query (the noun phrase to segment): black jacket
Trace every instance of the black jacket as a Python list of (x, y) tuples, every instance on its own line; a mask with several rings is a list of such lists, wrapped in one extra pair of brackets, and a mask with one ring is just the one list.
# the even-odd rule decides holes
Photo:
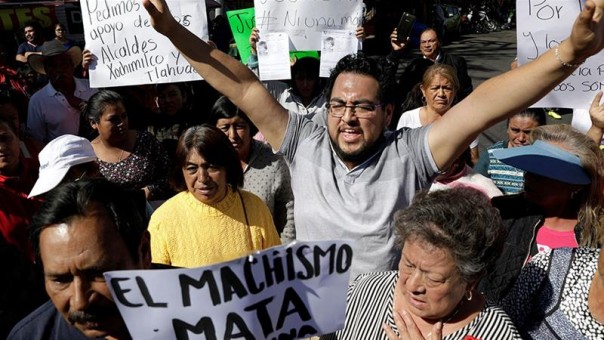
[[(492, 198), (492, 205), (499, 210), (507, 232), (506, 238), (501, 255), (496, 261), (495, 265), (481, 281), (478, 287), (480, 292), (484, 293), (490, 301), (497, 302), (504, 298), (512, 287), (526, 262), (538, 252), (536, 241), (537, 231), (544, 223), (544, 214), (540, 208), (524, 199), (523, 193), (512, 195), (501, 196)], [(579, 242), (580, 228), (575, 228), (576, 238)]]

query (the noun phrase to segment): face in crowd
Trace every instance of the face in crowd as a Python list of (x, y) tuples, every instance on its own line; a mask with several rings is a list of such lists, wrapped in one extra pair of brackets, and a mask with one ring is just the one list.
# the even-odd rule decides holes
[(36, 41), (37, 39), (37, 33), (38, 33), (35, 27), (31, 26), (26, 26), (24, 29), (24, 34), (25, 38), (27, 41), (32, 43)]
[(120, 101), (116, 102), (105, 103), (98, 121), (91, 121), (92, 128), (98, 132), (101, 139), (103, 140), (110, 141), (112, 145), (123, 145), (127, 139), (129, 130), (128, 117), (124, 104)]
[(158, 94), (158, 106), (161, 112), (168, 115), (172, 116), (178, 114), (183, 108), (186, 102), (187, 98), (185, 93), (181, 89), (178, 85), (174, 84), (169, 84), (162, 89)]
[(186, 190), (190, 193), (199, 201), (205, 204), (214, 205), (222, 201), (228, 195), (229, 186), (235, 189), (243, 185), (243, 173), (237, 153), (224, 133), (214, 126), (204, 124), (199, 126), (192, 127), (186, 130), (179, 140), (175, 156), (176, 161), (182, 171), (173, 174), (172, 179), (174, 186), (181, 190)]
[(294, 76), (295, 87), (299, 95), (304, 99), (308, 100), (312, 99), (315, 93), (316, 88), (318, 85), (318, 78), (310, 74), (303, 72), (299, 72)]
[(231, 118), (221, 118), (217, 120), (216, 127), (225, 133), (229, 139), (229, 140), (237, 152), (240, 160), (247, 161), (251, 150), (252, 138), (250, 127), (246, 120), (239, 116), (236, 116)]
[[(144, 269), (150, 268), (151, 264), (149, 237), (145, 229), (142, 216), (131, 210), (137, 209), (129, 195), (105, 180), (96, 179), (70, 183), (58, 188), (49, 198), (56, 200), (42, 207), (42, 213), (52, 217), (48, 221), (37, 224), (41, 217), (34, 217), (34, 232), (37, 236), (37, 246), (44, 272), (45, 288), (52, 302), (62, 316), (72, 325), (88, 337), (131, 338), (116, 305), (113, 300), (103, 275), (105, 271)], [(99, 198), (99, 193), (88, 195), (88, 192), (104, 190), (104, 198)], [(58, 190), (64, 192), (71, 191), (61, 197), (55, 194)], [(121, 197), (109, 198), (113, 194)], [(135, 214), (139, 217), (126, 217)]]
[(73, 84), (74, 66), (72, 60), (66, 53), (47, 57), (44, 62), (44, 68), (49, 80), (54, 87), (59, 90)]
[(15, 128), (9, 120), (0, 119), (0, 175), (5, 176), (13, 176), (17, 174), (19, 170), (19, 166), (20, 162), (19, 158), (20, 154), (19, 141)]
[(437, 34), (434, 30), (426, 30), (421, 34), (420, 39), (420, 50), (423, 56), (431, 60), (435, 60), (438, 55), (440, 44)]
[(508, 140), (508, 147), (517, 147), (526, 145), (530, 144), (529, 138), (531, 131), (535, 128), (539, 126), (539, 124), (533, 117), (516, 115), (509, 119), (508, 124), (507, 130)]
[(453, 313), (468, 290), (472, 288), (462, 278), (448, 249), (436, 247), (427, 242), (417, 239), (406, 240), (402, 253), (402, 258), (399, 264), (400, 281), (405, 297), (405, 304), (413, 315), (424, 319), (435, 320), (445, 318)]
[(55, 37), (60, 39), (64, 39), (66, 31), (64, 26), (60, 23), (55, 25)]
[(227, 194), (227, 186), (226, 171), (225, 167), (210, 163), (196, 150), (191, 150), (187, 158), (186, 163), (183, 169), (183, 176), (188, 190), (201, 202), (209, 205), (213, 205), (223, 200)]
[(348, 72), (343, 72), (336, 77), (331, 93), (328, 123), (328, 131), (334, 148), (341, 159), (350, 166), (356, 166), (366, 158), (371, 151), (372, 147), (381, 136), (392, 118), (392, 106), (380, 102), (378, 81), (373, 77), (368, 75)]
[(430, 83), (419, 85), (426, 102), (426, 106), (438, 114), (442, 115), (450, 109), (456, 94), (454, 87), (451, 81), (440, 73), (435, 73)]

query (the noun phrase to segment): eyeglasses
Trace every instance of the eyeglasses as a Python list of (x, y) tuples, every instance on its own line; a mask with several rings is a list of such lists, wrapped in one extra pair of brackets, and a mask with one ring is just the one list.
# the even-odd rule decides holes
[(375, 116), (375, 110), (383, 105), (378, 103), (364, 103), (347, 105), (343, 103), (339, 102), (329, 102), (326, 106), (330, 114), (335, 118), (341, 118), (345, 115), (346, 109), (350, 108), (352, 113), (354, 113), (357, 118), (371, 118)]

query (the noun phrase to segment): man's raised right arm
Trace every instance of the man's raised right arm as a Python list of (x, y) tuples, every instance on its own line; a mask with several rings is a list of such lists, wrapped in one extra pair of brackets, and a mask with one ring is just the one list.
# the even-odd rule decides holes
[(238, 107), (245, 112), (268, 140), (273, 149), (279, 149), (283, 139), (289, 118), (287, 112), (271, 95), (252, 72), (243, 64), (217, 49), (212, 47), (179, 24), (172, 16), (164, 0), (143, 0), (143, 5), (150, 15), (152, 26), (160, 33), (167, 37), (202, 77), (213, 87), (228, 98)]

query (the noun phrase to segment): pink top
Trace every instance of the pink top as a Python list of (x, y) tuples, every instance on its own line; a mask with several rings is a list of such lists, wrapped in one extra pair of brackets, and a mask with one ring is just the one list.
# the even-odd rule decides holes
[(538, 231), (536, 240), (539, 252), (547, 251), (551, 249), (567, 247), (576, 248), (578, 247), (578, 243), (576, 239), (574, 230), (566, 231), (560, 231), (554, 230), (546, 226), (542, 226)]

